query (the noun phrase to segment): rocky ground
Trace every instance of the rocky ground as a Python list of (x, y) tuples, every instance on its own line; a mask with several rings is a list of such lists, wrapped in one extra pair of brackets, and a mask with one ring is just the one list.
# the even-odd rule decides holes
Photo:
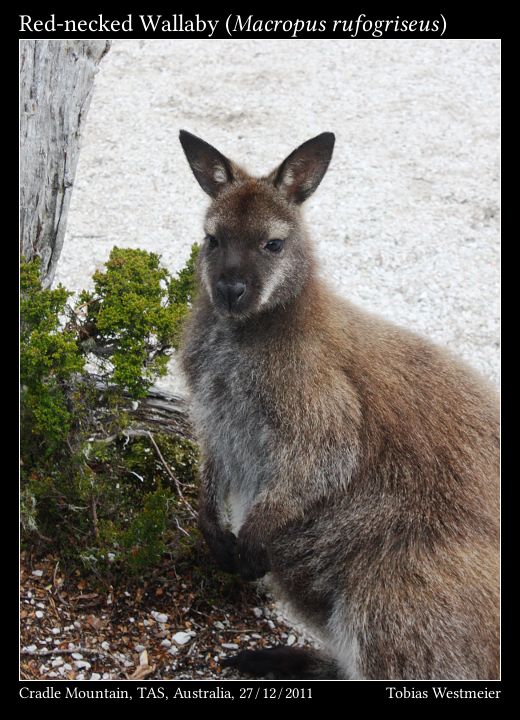
[(301, 627), (290, 625), (269, 596), (251, 584), (237, 585), (230, 590), (227, 601), (220, 596), (214, 605), (196, 579), (188, 573), (178, 576), (175, 567), (165, 561), (164, 566), (153, 578), (133, 585), (103, 588), (90, 584), (76, 573), (68, 576), (63, 573), (56, 558), (49, 556), (37, 560), (25, 551), (22, 555), (21, 582), (21, 678), (45, 680), (188, 679), (231, 679), (239, 677), (233, 669), (220, 667), (219, 660), (240, 650), (279, 645), (305, 645), (313, 642)]

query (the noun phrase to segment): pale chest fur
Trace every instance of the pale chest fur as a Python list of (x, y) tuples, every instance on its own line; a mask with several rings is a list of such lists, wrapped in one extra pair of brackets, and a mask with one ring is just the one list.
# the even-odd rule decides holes
[(223, 522), (229, 526), (234, 533), (238, 532), (252, 503), (272, 471), (270, 452), (274, 440), (273, 431), (262, 409), (260, 370), (258, 361), (239, 348), (231, 333), (225, 327), (213, 326), (198, 343), (197, 352), (198, 362), (189, 379), (191, 391), (191, 417), (199, 441), (206, 456), (210, 457), (217, 474), (217, 490), (219, 511)]

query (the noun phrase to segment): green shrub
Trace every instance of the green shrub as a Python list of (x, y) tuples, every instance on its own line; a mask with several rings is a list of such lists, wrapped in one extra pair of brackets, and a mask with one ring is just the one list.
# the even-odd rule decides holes
[[(187, 264), (174, 278), (161, 266), (159, 256), (141, 250), (113, 249), (103, 271), (94, 273), (94, 291), (81, 293), (75, 305), (69, 304), (71, 294), (61, 286), (51, 290), (41, 288), (38, 261), (21, 264), (21, 376), (22, 392), (21, 435), (22, 464), (21, 517), (23, 542), (38, 547), (39, 543), (50, 544), (66, 563), (80, 564), (101, 579), (111, 581), (118, 575), (136, 575), (154, 567), (165, 551), (186, 550), (184, 525), (194, 524), (189, 504), (196, 504), (197, 448), (185, 438), (154, 433), (154, 443), (145, 430), (136, 434), (129, 433), (131, 400), (144, 397), (155, 380), (166, 373), (168, 359), (178, 346), (181, 329), (195, 291), (194, 268), (198, 249), (194, 245)], [(180, 497), (172, 473), (183, 490), (184, 502)]]
[(95, 290), (91, 293), (83, 292), (80, 297), (81, 306), (85, 308), (82, 326), (85, 332), (84, 347), (99, 358), (108, 349), (110, 379), (117, 386), (123, 388), (135, 398), (144, 397), (156, 378), (166, 374), (168, 360), (172, 350), (178, 347), (181, 328), (194, 292), (194, 263), (199, 249), (194, 245), (188, 264), (180, 272), (177, 278), (172, 278), (165, 268), (161, 267), (158, 255), (137, 249), (121, 249), (114, 246), (104, 272), (96, 272), (93, 277)]
[(65, 306), (70, 294), (60, 285), (54, 290), (42, 289), (40, 283), (40, 262), (36, 260), (22, 265), (20, 281), (21, 350), (20, 361), (20, 373), (22, 408), (23, 439), (22, 452), (24, 456), (34, 451), (35, 446), (44, 454), (52, 453), (65, 439), (70, 431), (73, 420), (65, 387), (66, 382), (84, 369), (84, 359), (79, 350), (75, 334), (60, 327), (60, 316), (65, 310)]

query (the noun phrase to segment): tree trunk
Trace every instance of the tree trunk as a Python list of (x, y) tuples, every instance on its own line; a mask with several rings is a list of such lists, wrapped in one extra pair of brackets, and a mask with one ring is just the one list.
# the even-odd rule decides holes
[[(80, 150), (81, 136), (91, 99), (95, 75), (100, 61), (110, 48), (110, 42), (103, 40), (23, 40), (20, 45), (20, 84), (21, 148), (20, 159), (21, 253), (28, 261), (38, 255), (41, 261), (43, 287), (49, 287), (52, 283), (63, 244), (70, 200)], [(128, 411), (136, 427), (192, 438), (185, 400), (153, 389), (139, 404), (128, 401)], [(103, 385), (95, 375), (90, 378), (101, 390)]]
[[(176, 436), (181, 436), (190, 440), (194, 440), (194, 432), (189, 420), (187, 399), (179, 395), (173, 395), (152, 386), (145, 398), (135, 401), (126, 393), (122, 394), (125, 399), (124, 408), (128, 413), (131, 423), (131, 431), (155, 431)], [(76, 389), (85, 382), (90, 388), (95, 388), (102, 396), (109, 388), (105, 381), (98, 375), (93, 373), (81, 377), (77, 383), (72, 386)], [(103, 427), (103, 417), (99, 415), (98, 419), (100, 427)], [(102, 401), (98, 405), (103, 406)]]
[(171, 435), (181, 436), (194, 441), (194, 433), (189, 421), (187, 400), (180, 396), (174, 395), (152, 388), (144, 399), (140, 401), (137, 407), (133, 406), (129, 413), (134, 425), (141, 426)]
[(63, 244), (70, 199), (79, 155), (81, 136), (91, 99), (94, 79), (100, 61), (109, 50), (110, 42), (105, 40), (22, 40), (20, 46), (20, 140), (21, 144), (20, 163), (20, 207), (21, 253), (28, 261), (36, 256), (41, 257), (42, 281), (45, 288), (51, 285)]

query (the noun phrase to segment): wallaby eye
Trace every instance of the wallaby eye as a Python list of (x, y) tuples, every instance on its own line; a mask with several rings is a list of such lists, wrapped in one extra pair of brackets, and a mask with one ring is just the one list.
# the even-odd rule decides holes
[(272, 239), (264, 245), (264, 248), (273, 253), (278, 253), (282, 250), (284, 242), (280, 239)]
[(218, 246), (218, 242), (216, 238), (214, 236), (210, 235), (206, 235), (205, 240), (207, 241), (209, 249), (213, 249), (217, 247)]

